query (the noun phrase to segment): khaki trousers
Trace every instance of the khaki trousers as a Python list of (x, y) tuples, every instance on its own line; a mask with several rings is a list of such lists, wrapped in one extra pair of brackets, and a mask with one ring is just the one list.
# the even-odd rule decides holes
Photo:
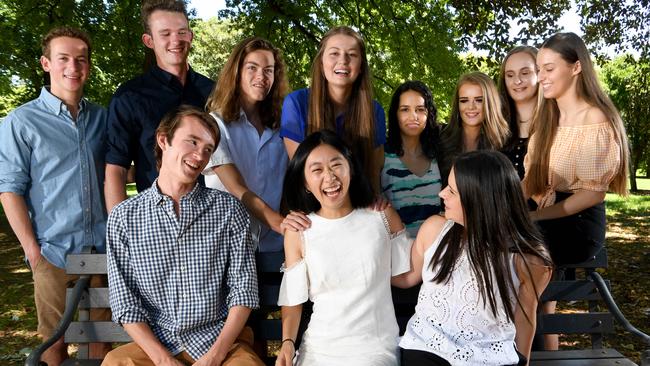
[[(253, 333), (250, 327), (245, 327), (232, 345), (225, 359), (221, 366), (265, 366), (264, 364), (251, 348), (253, 341)], [(102, 366), (156, 366), (147, 355), (134, 341), (125, 345), (119, 347), (108, 353), (104, 359)], [(193, 364), (197, 361), (193, 359), (185, 351), (174, 356), (175, 358), (188, 366)]]

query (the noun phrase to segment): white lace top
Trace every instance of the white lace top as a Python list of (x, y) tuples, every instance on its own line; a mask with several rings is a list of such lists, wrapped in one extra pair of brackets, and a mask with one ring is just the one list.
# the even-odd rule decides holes
[[(437, 272), (438, 265), (432, 270), (429, 264), (441, 240), (453, 225), (454, 221), (447, 221), (438, 237), (424, 255), (424, 264), (422, 272), (423, 283), (420, 290), (415, 313), (408, 323), (406, 331), (399, 344), (401, 348), (419, 350), (433, 353), (445, 359), (453, 365), (494, 365), (515, 364), (519, 361), (515, 348), (515, 324), (507, 319), (505, 310), (499, 312), (498, 317), (493, 315), (488, 304), (482, 301), (477, 283), (466, 255), (461, 255), (448, 282), (440, 285), (431, 281)], [(511, 264), (515, 289), (519, 285), (511, 255)], [(500, 297), (496, 295), (497, 307), (503, 308)], [(515, 294), (511, 294), (511, 304), (516, 304)]]
[(383, 213), (366, 209), (356, 209), (346, 216), (338, 219), (326, 219), (313, 213), (308, 215), (313, 225), (303, 233), (303, 259), (284, 271), (278, 304), (291, 306), (301, 304), (309, 298), (313, 303), (313, 313), (299, 349), (296, 365), (337, 365), (398, 366), (398, 329), (392, 301), (390, 283), (391, 276), (400, 274), (410, 270), (410, 248), (412, 243), (404, 231), (391, 239)]

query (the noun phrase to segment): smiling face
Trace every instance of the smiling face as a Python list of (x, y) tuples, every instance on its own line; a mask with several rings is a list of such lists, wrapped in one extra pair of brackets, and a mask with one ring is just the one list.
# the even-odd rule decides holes
[(461, 225), (464, 225), (464, 211), (461, 202), (460, 194), (459, 194), (455, 178), (454, 168), (452, 168), (448, 178), (448, 185), (444, 189), (440, 191), (439, 195), (444, 201), (445, 218), (453, 221)]
[(358, 43), (356, 39), (350, 36), (342, 34), (337, 34), (332, 36), (326, 41), (322, 55), (323, 74), (330, 87), (338, 87), (351, 88), (359, 75), (362, 61), (361, 51)]
[(400, 95), (399, 104), (397, 112), (397, 118), (402, 136), (416, 137), (420, 135), (426, 126), (427, 118), (427, 110), (424, 98), (421, 94), (413, 90), (408, 90)]
[(535, 60), (530, 54), (523, 52), (519, 52), (511, 55), (506, 62), (505, 67), (505, 83), (507, 91), (511, 98), (516, 102), (524, 102), (535, 98), (537, 92), (538, 84), (536, 69)]
[(560, 54), (548, 48), (543, 48), (538, 52), (537, 63), (539, 70), (538, 78), (542, 88), (544, 98), (551, 99), (556, 99), (562, 97), (568, 90), (575, 90), (575, 86), (577, 81), (578, 76), (581, 71), (580, 62), (569, 63), (563, 59)]
[(142, 37), (143, 43), (154, 51), (156, 58), (157, 65), (162, 69), (170, 72), (180, 67), (186, 67), (187, 59), (191, 46), (193, 35), (189, 27), (188, 21), (183, 13), (160, 10), (156, 10), (149, 16), (148, 23), (151, 34), (145, 33)]
[(469, 83), (465, 83), (460, 86), (458, 93), (459, 111), (463, 126), (464, 127), (480, 127), (484, 120), (484, 98), (482, 88), (477, 84)]
[(275, 60), (272, 52), (267, 50), (256, 50), (246, 55), (242, 64), (240, 72), (240, 91), (243, 104), (251, 106), (265, 99), (274, 83), (274, 72)]
[(345, 157), (337, 150), (330, 145), (325, 144), (321, 144), (310, 153), (306, 160), (304, 171), (305, 188), (314, 196), (321, 206), (321, 211), (318, 212), (327, 216), (340, 216), (349, 213), (352, 209), (350, 198), (348, 194), (351, 177), (351, 170), (350, 165)]
[(50, 90), (53, 95), (65, 100), (79, 100), (83, 94), (83, 87), (90, 73), (90, 61), (88, 57), (88, 45), (81, 39), (63, 36), (55, 38), (50, 41), (49, 48), (50, 48), (49, 57), (41, 56), (41, 64), (44, 71), (49, 72), (50, 76), (51, 88)]
[(160, 133), (156, 136), (157, 142), (162, 151), (162, 162), (160, 170), (160, 177), (177, 185), (184, 185), (193, 186), (201, 173), (209, 161), (211, 155), (214, 151), (216, 146), (215, 140), (209, 129), (196, 117), (189, 115), (182, 118), (180, 125), (175, 131), (170, 142), (165, 135)]

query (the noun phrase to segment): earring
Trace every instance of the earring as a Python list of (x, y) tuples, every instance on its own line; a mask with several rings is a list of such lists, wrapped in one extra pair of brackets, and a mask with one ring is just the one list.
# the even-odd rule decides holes
[(305, 188), (305, 192), (308, 194), (312, 194), (312, 192), (308, 189)]

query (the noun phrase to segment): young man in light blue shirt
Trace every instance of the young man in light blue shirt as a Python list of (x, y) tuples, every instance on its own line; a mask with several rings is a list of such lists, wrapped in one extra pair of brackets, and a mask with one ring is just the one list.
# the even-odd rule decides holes
[[(34, 295), (38, 318), (38, 332), (45, 340), (52, 335), (62, 315), (65, 304), (66, 287), (77, 278), (65, 274), (66, 254), (80, 252), (84, 246), (94, 246), (102, 253), (105, 249), (105, 229), (106, 217), (103, 197), (106, 115), (104, 108), (83, 99), (83, 87), (89, 76), (91, 48), (89, 37), (82, 31), (68, 27), (59, 27), (50, 31), (42, 40), (43, 54), (40, 60), (43, 70), (50, 75), (50, 86), (42, 89), (39, 97), (15, 109), (0, 124), (0, 199), (8, 220), (24, 251), (34, 279)], [(68, 355), (62, 338), (41, 356), (49, 366), (59, 365)]]

